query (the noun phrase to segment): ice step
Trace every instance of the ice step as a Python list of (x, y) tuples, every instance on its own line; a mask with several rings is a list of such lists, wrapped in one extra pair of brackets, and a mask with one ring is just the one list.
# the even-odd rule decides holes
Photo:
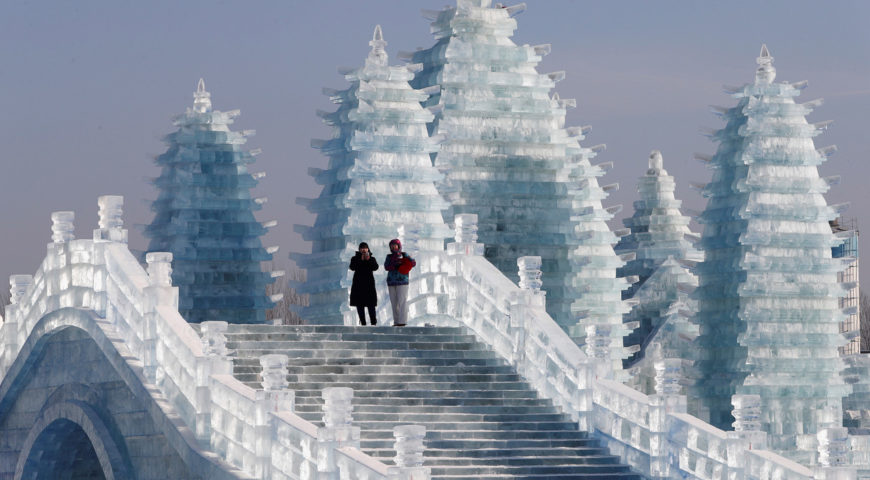
[(410, 341), (359, 341), (329, 340), (311, 340), (290, 342), (286, 341), (275, 341), (265, 340), (249, 342), (240, 342), (227, 339), (227, 349), (241, 351), (287, 349), (300, 350), (298, 349), (341, 350), (351, 349), (356, 351), (363, 350), (374, 350), (378, 351), (395, 350), (412, 350), (416, 351), (437, 350), (457, 351), (466, 350), (472, 350), (489, 351), (489, 349), (481, 345), (472, 343), (457, 343)]
[[(615, 463), (618, 457), (607, 454), (607, 449), (600, 447), (591, 447), (569, 448), (564, 447), (536, 448), (495, 448), (467, 449), (453, 448), (449, 449), (437, 448), (426, 448), (424, 458), (448, 458), (460, 461), (478, 458), (483, 459), (513, 458), (524, 457), (539, 457), (562, 458), (567, 464), (576, 461), (583, 461), (587, 463)], [(369, 447), (364, 449), (368, 455), (380, 458), (394, 458), (396, 453), (392, 448), (373, 448)], [(579, 459), (574, 457), (585, 457)]]
[[(431, 374), (437, 375), (482, 374), (513, 375), (514, 378), (520, 379), (513, 368), (508, 366), (465, 366), (461, 367), (453, 366), (406, 365), (401, 369), (401, 373), (397, 373), (397, 369), (393, 366), (383, 365), (365, 365), (361, 364), (347, 365), (299, 365), (289, 364), (288, 368), (289, 374), (322, 375), (373, 375), (412, 374), (416, 375)], [(234, 372), (238, 374), (254, 373), (259, 374), (262, 368), (258, 359), (245, 359), (235, 362)]]
[[(340, 382), (345, 383), (363, 383), (370, 384), (372, 390), (383, 384), (412, 384), (427, 383), (450, 384), (472, 384), (481, 383), (512, 384), (526, 387), (517, 374), (467, 373), (445, 374), (414, 373), (408, 372), (395, 374), (355, 374), (351, 375), (329, 374), (299, 374), (291, 373), (285, 376), (288, 382), (298, 384), (313, 385)], [(234, 376), (243, 381), (256, 381), (261, 372), (243, 372), (234, 370)]]
[[(403, 358), (397, 357), (354, 357), (332, 358), (325, 357), (315, 358), (293, 358), (288, 367), (293, 368), (312, 366), (340, 366), (361, 365), (370, 366), (411, 367), (415, 366), (464, 368), (478, 366), (505, 366), (504, 361), (496, 357), (474, 359), (460, 356), (453, 358), (415, 358), (407, 357)], [(244, 366), (259, 365), (259, 357), (251, 356), (242, 357), (237, 355), (233, 360), (235, 365)], [(278, 352), (285, 354), (287, 352), (280, 351)]]
[(572, 474), (592, 474), (597, 475), (609, 473), (630, 473), (629, 467), (617, 464), (611, 465), (553, 465), (525, 464), (527, 465), (506, 466), (430, 466), (433, 477), (445, 475), (469, 475), (496, 474), (517, 476), (518, 475), (533, 475)]
[[(514, 399), (537, 398), (535, 392), (525, 389), (496, 390), (489, 388), (472, 390), (458, 389), (448, 389), (438, 390), (437, 395), (443, 398), (462, 399), (478, 399), (482, 398), (495, 399)], [(427, 399), (435, 395), (431, 389), (425, 388), (413, 388), (409, 389), (373, 390), (359, 390), (354, 392), (354, 403), (359, 402), (366, 398), (375, 398), (383, 405), (386, 399)], [(308, 396), (319, 398), (322, 394), (322, 388), (311, 390), (303, 390), (291, 384), (288, 389), (293, 390), (297, 399)], [(254, 389), (261, 389), (259, 382), (245, 382), (248, 386)], [(325, 384), (326, 387), (339, 386), (348, 386), (340, 383)], [(312, 385), (305, 385), (306, 389)]]
[(362, 357), (367, 358), (371, 357), (380, 358), (420, 358), (455, 359), (460, 360), (465, 358), (484, 359), (492, 359), (496, 358), (493, 352), (486, 350), (401, 350), (386, 349), (374, 350), (370, 349), (354, 350), (350, 349), (330, 350), (274, 348), (276, 349), (236, 349), (236, 357), (254, 357), (258, 358), (263, 355), (279, 353), (285, 355), (292, 359), (303, 358), (357, 358)]
[[(371, 404), (353, 404), (353, 411), (354, 418), (364, 414), (389, 412), (395, 415), (434, 414), (438, 415), (445, 414), (449, 415), (458, 412), (469, 414), (514, 415), (525, 415), (552, 414), (553, 410), (552, 406), (517, 406), (512, 403), (508, 405), (490, 405), (472, 406), (460, 404), (446, 406), (442, 405), (399, 405), (391, 404), (388, 409), (380, 402)], [(311, 413), (322, 414), (322, 402), (317, 404), (311, 403), (296, 403), (296, 413), (300, 415)]]

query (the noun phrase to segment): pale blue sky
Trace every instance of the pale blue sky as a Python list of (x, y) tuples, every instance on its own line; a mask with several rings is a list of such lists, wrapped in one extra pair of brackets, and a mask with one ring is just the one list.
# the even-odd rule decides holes
[[(0, 159), (0, 197), (3, 247), (0, 251), (0, 278), (35, 271), (50, 239), (50, 211), (76, 210), (78, 237), (87, 237), (96, 225), (96, 197), (106, 193), (126, 196), (126, 222), (131, 228), (131, 247), (142, 250), (146, 243), (132, 225), (150, 222), (149, 204), (157, 195), (146, 179), (159, 174), (151, 158), (165, 150), (160, 138), (173, 130), (170, 118), (190, 105), (197, 79), (204, 77), (216, 110), (242, 109), (235, 127), (258, 131), (247, 146), (264, 150), (251, 170), (268, 172), (255, 193), (270, 199), (258, 218), (279, 221), (264, 243), (282, 247), (276, 258), (285, 264), (288, 251), (308, 251), (308, 245), (291, 229), (294, 223), (310, 224), (314, 219), (295, 204), (295, 197), (316, 197), (318, 188), (305, 173), (310, 166), (323, 167), (327, 159), (308, 146), (311, 138), (327, 138), (330, 133), (313, 112), (334, 108), (320, 92), (323, 86), (340, 88), (347, 85), (335, 68), (362, 63), (374, 25), (381, 23), (393, 64), (398, 51), (430, 46), (434, 42), (419, 9), (438, 9), (450, 1), (367, 0), (357, 1), (33, 1), (8, 0), (0, 4)], [(835, 120), (828, 132), (816, 138), (816, 147), (837, 144), (841, 150), (821, 169), (823, 175), (843, 175), (843, 182), (827, 195), (829, 203), (852, 202), (848, 213), (870, 229), (870, 188), (866, 187), (870, 141), (866, 118), (870, 105), (870, 2), (764, 1), (603, 1), (529, 0), (513, 40), (519, 44), (552, 43), (552, 52), (538, 68), (542, 72), (565, 70), (568, 76), (556, 89), (563, 98), (576, 98), (579, 107), (569, 112), (568, 125), (593, 125), (584, 145), (607, 144), (597, 161), (613, 161), (616, 167), (601, 181), (622, 186), (605, 204), (624, 204), (622, 216), (631, 214), (636, 178), (644, 172), (650, 149), (661, 149), (667, 169), (677, 177), (678, 195), (689, 209), (701, 210), (706, 202), (688, 186), (690, 181), (708, 182), (711, 173), (691, 157), (694, 152), (713, 153), (716, 146), (699, 134), (700, 128), (720, 126), (707, 105), (733, 105), (720, 86), (751, 82), (761, 42), (769, 45), (780, 80), (811, 82), (800, 100), (827, 99), (809, 121)]]

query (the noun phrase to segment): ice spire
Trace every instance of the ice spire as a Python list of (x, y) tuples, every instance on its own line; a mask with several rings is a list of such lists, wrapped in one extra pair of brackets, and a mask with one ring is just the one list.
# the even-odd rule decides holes
[(772, 64), (774, 59), (770, 54), (766, 45), (767, 44), (763, 44), (759, 56), (756, 61), (759, 66), (756, 72), (756, 84), (769, 84), (773, 82), (776, 76), (776, 71)]
[[(435, 46), (409, 54), (410, 60), (423, 66), (411, 84), (417, 88), (441, 88), (424, 104), (437, 110), (429, 131), (445, 139), (434, 165), (446, 174), (438, 189), (453, 206), (447, 218), (466, 212), (479, 215), (479, 242), (486, 244), (485, 256), (509, 278), (516, 278), (516, 259), (521, 256), (541, 256), (547, 311), (567, 331), (581, 342), (586, 324), (579, 318), (600, 313), (610, 316), (621, 330), (622, 305), (595, 305), (598, 288), (614, 287), (615, 269), (622, 264), (611, 248), (616, 239), (605, 224), (611, 213), (603, 209), (600, 201), (607, 196), (596, 180), (605, 170), (588, 162), (597, 151), (579, 146), (586, 128), (565, 128), (566, 108), (575, 103), (549, 95), (565, 72), (537, 73), (537, 65), (550, 50), (549, 45), (516, 45), (511, 39), (518, 22), (511, 16), (521, 9), (492, 4), (487, 0), (459, 0), (456, 6), (429, 13)], [(617, 285), (615, 303), (621, 304)], [(593, 279), (606, 279), (596, 286)]]
[[(443, 250), (444, 239), (452, 234), (442, 219), (442, 210), (448, 206), (438, 193), (434, 183), (443, 177), (431, 164), (430, 154), (437, 151), (437, 144), (429, 137), (426, 125), (434, 116), (419, 104), (429, 98), (427, 93), (412, 89), (407, 82), (414, 76), (407, 67), (388, 66), (382, 30), (377, 26), (370, 44), (372, 48), (363, 67), (349, 72), (345, 77), (351, 85), (342, 91), (327, 89), (323, 90), (338, 107), (336, 112), (317, 112), (333, 129), (333, 139), (316, 140), (311, 143), (329, 157), (328, 168), (311, 171), (317, 183), (324, 187), (317, 199), (298, 199), (316, 218), (313, 226), (295, 226), (305, 239), (312, 242), (312, 254), (295, 253), (290, 256), (308, 273), (306, 282), (298, 286), (298, 292), (309, 295), (309, 305), (300, 310), (301, 317), (309, 324), (356, 324), (356, 314), (348, 305), (348, 290), (353, 273), (348, 270), (348, 264), (359, 243), (366, 241), (380, 265), (388, 252), (388, 241), (396, 237), (399, 229), (419, 235), (416, 246), (423, 251)], [(379, 292), (379, 322), (389, 325), (389, 306), (382, 269), (376, 272), (376, 284), (385, 290)]]
[(762, 426), (769, 434), (771, 448), (805, 464), (813, 463), (815, 432), (842, 424), (842, 399), (850, 390), (841, 377), (844, 366), (836, 348), (846, 342), (838, 328), (846, 314), (838, 308), (838, 298), (845, 292), (836, 279), (846, 260), (831, 258), (831, 247), (839, 243), (828, 223), (839, 214), (822, 197), (830, 185), (818, 175), (817, 166), (825, 161), (824, 149), (816, 150), (812, 138), (820, 133), (820, 127), (805, 121), (815, 103), (795, 104), (799, 89), (789, 83), (773, 83), (772, 57), (763, 46), (755, 81), (734, 93), (739, 103), (724, 113), (727, 125), (712, 136), (720, 144), (710, 163), (714, 178), (702, 191), (709, 201), (698, 221), (705, 225), (701, 243), (706, 258), (695, 270), (699, 278), (697, 321), (701, 329), (696, 345), (701, 357), (698, 363), (700, 377), (689, 398), (700, 399), (699, 413), (709, 412), (710, 422), (725, 429), (731, 424), (731, 395), (756, 394), (762, 398)]
[(373, 37), (369, 44), (372, 48), (366, 61), (368, 63), (370, 62), (374, 65), (386, 66), (388, 62), (388, 57), (385, 51), (385, 47), (387, 43), (383, 38), (382, 30), (380, 25), (376, 25), (374, 30)]
[(200, 78), (197, 84), (197, 88), (193, 95), (194, 99), (193, 110), (198, 113), (206, 113), (211, 112), (212, 106), (209, 92), (205, 90), (204, 78)]
[(272, 275), (261, 271), (260, 262), (271, 260), (275, 247), (264, 249), (259, 238), (267, 229), (255, 219), (253, 212), (259, 209), (266, 199), (252, 199), (250, 191), (258, 182), (247, 170), (247, 165), (254, 161), (252, 152), (242, 150), (246, 133), (233, 132), (228, 128), (238, 111), (224, 112), (212, 110), (210, 95), (205, 89), (204, 81), (200, 79), (195, 90), (193, 107), (175, 118), (176, 131), (165, 138), (169, 149), (155, 160), (161, 167), (161, 174), (154, 182), (158, 190), (158, 197), (152, 206), (155, 216), (144, 232), (151, 239), (147, 252), (169, 252), (173, 253), (172, 284), (179, 287), (179, 311), (187, 321), (195, 323), (210, 320), (219, 320), (234, 323), (265, 323), (265, 313), (280, 296), (266, 297), (265, 286), (274, 281)]

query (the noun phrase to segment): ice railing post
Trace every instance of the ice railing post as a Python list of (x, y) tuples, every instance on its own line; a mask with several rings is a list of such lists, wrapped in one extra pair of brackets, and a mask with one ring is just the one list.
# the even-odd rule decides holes
[(22, 307), (22, 302), (28, 289), (33, 283), (33, 275), (12, 275), (9, 277), (10, 289), (10, 303), (5, 309), (5, 320), (0, 331), (2, 334), (2, 352), (0, 352), (0, 380), (4, 377), (6, 372), (11, 366), (17, 354), (19, 346), (18, 338), (19, 336), (18, 331)]
[(848, 429), (844, 427), (834, 427), (820, 430), (817, 434), (819, 455), (818, 462), (819, 466), (814, 470), (814, 478), (826, 480), (854, 480), (858, 478), (857, 469), (848, 463)]
[[(94, 302), (93, 307), (98, 316), (105, 317), (108, 301), (107, 296), (108, 274), (106, 266), (106, 246), (108, 242), (127, 243), (127, 230), (123, 228), (123, 196), (111, 195), (99, 196), (97, 201), (99, 209), (98, 214), (99, 219), (98, 228), (93, 231), (93, 247), (94, 251), (93, 260), (94, 267), (93, 276)], [(154, 378), (148, 377), (152, 382)]]
[(478, 216), (475, 214), (459, 214), (454, 217), (454, 242), (447, 245), (449, 255), (471, 255), (482, 256), (484, 252), (484, 244), (477, 243), (478, 237)]
[(395, 466), (388, 469), (387, 480), (429, 480), (431, 476), (431, 469), (423, 466), (424, 454), (424, 440), (427, 428), (423, 425), (400, 425), (393, 428), (393, 434), (395, 439), (394, 448), (396, 452), (395, 461)]
[(595, 379), (611, 379), (613, 375), (612, 366), (612, 362), (610, 361), (612, 340), (611, 335), (612, 326), (608, 324), (593, 324), (585, 326), (586, 340), (586, 346), (585, 351)]
[(352, 447), (359, 448), (360, 428), (352, 426), (352, 403), (354, 392), (352, 388), (344, 387), (331, 387), (323, 390), (322, 395), (324, 400), (323, 411), (323, 419), (324, 427), (319, 428), (317, 434), (318, 447), (317, 456), (318, 479), (339, 480), (339, 470), (336, 463), (335, 454), (335, 449), (342, 447)]
[(671, 468), (669, 457), (668, 435), (670, 428), (668, 417), (670, 413), (686, 413), (687, 397), (681, 394), (681, 375), (682, 361), (677, 358), (668, 358), (654, 363), (656, 374), (656, 394), (650, 396), (649, 418), (650, 440), (650, 467), (649, 475), (654, 478), (671, 478)]
[(158, 305), (169, 305), (177, 309), (178, 295), (178, 288), (172, 286), (171, 273), (172, 252), (149, 252), (146, 256), (148, 279), (148, 286), (144, 288), (143, 320), (140, 332), (143, 350), (142, 358), (145, 376), (151, 382), (156, 383), (158, 366), (157, 355), (157, 349), (158, 337), (157, 332), (158, 314), (157, 309)]
[(732, 416), (736, 419), (733, 424), (734, 430), (727, 432), (727, 461), (729, 469), (741, 476), (745, 470), (745, 451), (750, 450), (762, 450), (766, 448), (767, 440), (767, 433), (761, 430), (761, 399), (759, 395), (753, 394), (749, 395), (732, 395)]
[(545, 292), (541, 290), (542, 284), (542, 261), (540, 256), (524, 256), (517, 259), (519, 283), (520, 290), (511, 302), (510, 309), (510, 319), (511, 335), (514, 343), (513, 360), (514, 365), (521, 373), (527, 370), (525, 366), (526, 358), (526, 338), (528, 334), (529, 308), (545, 308)]
[(273, 421), (272, 413), (279, 411), (293, 411), (295, 396), (294, 392), (287, 389), (288, 357), (282, 354), (268, 354), (260, 357), (262, 390), (256, 391), (256, 400), (254, 452), (259, 471), (263, 478), (271, 478), (271, 464)]

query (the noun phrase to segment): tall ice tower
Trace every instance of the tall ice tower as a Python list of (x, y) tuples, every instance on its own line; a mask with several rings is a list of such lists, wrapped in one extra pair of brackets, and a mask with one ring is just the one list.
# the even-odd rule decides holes
[[(408, 82), (418, 66), (389, 66), (381, 29), (377, 26), (370, 44), (372, 48), (362, 67), (344, 73), (351, 86), (343, 90), (323, 90), (339, 108), (333, 112), (319, 112), (325, 123), (333, 127), (333, 139), (311, 142), (329, 158), (327, 169), (313, 169), (309, 172), (323, 188), (318, 198), (297, 200), (317, 216), (313, 226), (296, 226), (305, 239), (312, 242), (312, 254), (291, 254), (298, 265), (307, 270), (307, 282), (300, 284), (297, 291), (309, 295), (309, 306), (301, 308), (300, 315), (309, 324), (356, 324), (355, 315), (348, 305), (348, 291), (352, 279), (348, 264), (360, 242), (366, 241), (381, 267), (376, 273), (380, 306), (390, 305), (385, 288), (383, 261), (388, 252), (388, 240), (397, 237), (399, 228), (413, 233), (418, 250), (444, 250), (444, 239), (451, 234), (441, 216), (447, 204), (438, 193), (434, 183), (443, 177), (431, 164), (430, 154), (437, 151), (438, 145), (428, 135), (426, 125), (434, 116), (420, 105), (430, 96), (426, 92), (412, 89)], [(380, 308), (379, 319), (385, 324), (390, 315), (388, 308)]]
[(621, 350), (621, 318), (624, 308), (618, 294), (626, 282), (615, 277), (615, 269), (623, 264), (611, 248), (617, 239), (605, 224), (614, 211), (602, 208), (601, 201), (615, 185), (601, 188), (597, 179), (607, 168), (589, 163), (599, 148), (582, 148), (579, 143), (587, 129), (565, 126), (566, 109), (576, 103), (550, 93), (565, 72), (538, 73), (536, 66), (550, 50), (550, 45), (517, 45), (510, 39), (517, 27), (515, 17), (524, 5), (507, 7), (484, 0), (457, 0), (457, 6), (427, 13), (436, 42), (432, 47), (407, 54), (410, 61), (424, 65), (411, 84), (416, 88), (441, 87), (425, 104), (437, 110), (429, 131), (444, 140), (433, 164), (446, 175), (438, 188), (451, 204), (452, 214), (471, 213), (479, 215), (479, 241), (485, 244), (485, 256), (509, 278), (516, 278), (516, 258), (529, 255), (542, 257), (543, 282), (548, 313), (581, 344), (588, 325), (614, 325), (609, 334), (620, 337), (612, 343)]
[(725, 429), (731, 425), (732, 394), (758, 394), (761, 398), (761, 428), (770, 435), (770, 447), (802, 462), (812, 462), (813, 450), (795, 453), (801, 445), (813, 445), (818, 430), (841, 425), (841, 400), (850, 390), (840, 377), (844, 366), (836, 348), (846, 343), (838, 328), (845, 315), (837, 305), (845, 291), (836, 278), (848, 260), (832, 259), (831, 248), (839, 243), (828, 223), (837, 216), (837, 207), (828, 206), (823, 196), (830, 184), (816, 170), (833, 148), (816, 149), (812, 140), (828, 123), (808, 124), (805, 118), (820, 102), (794, 103), (805, 83), (776, 83), (772, 57), (763, 45), (754, 82), (732, 90), (737, 106), (721, 110), (727, 125), (712, 136), (720, 144), (710, 163), (714, 178), (702, 191), (709, 201), (699, 220), (704, 226), (701, 247), (707, 257), (697, 268), (700, 335), (697, 341), (701, 358), (697, 365), (701, 376), (690, 398), (701, 399), (701, 414), (708, 410), (711, 423)]
[(172, 276), (173, 285), (179, 286), (179, 311), (188, 322), (196, 323), (212, 320), (227, 321), (231, 323), (262, 323), (266, 321), (265, 312), (275, 304), (266, 294), (265, 287), (274, 281), (271, 274), (262, 271), (260, 262), (269, 261), (278, 247), (264, 248), (260, 239), (267, 227), (256, 220), (253, 212), (260, 209), (265, 200), (251, 197), (250, 190), (264, 174), (250, 174), (247, 169), (257, 152), (242, 149), (250, 132), (233, 132), (229, 128), (239, 110), (224, 112), (213, 110), (209, 94), (200, 78), (195, 94), (193, 107), (173, 120), (178, 130), (165, 138), (169, 150), (155, 159), (162, 172), (154, 182), (158, 190), (158, 197), (151, 207), (156, 216), (144, 232), (150, 239), (148, 252), (160, 251), (173, 253)]

